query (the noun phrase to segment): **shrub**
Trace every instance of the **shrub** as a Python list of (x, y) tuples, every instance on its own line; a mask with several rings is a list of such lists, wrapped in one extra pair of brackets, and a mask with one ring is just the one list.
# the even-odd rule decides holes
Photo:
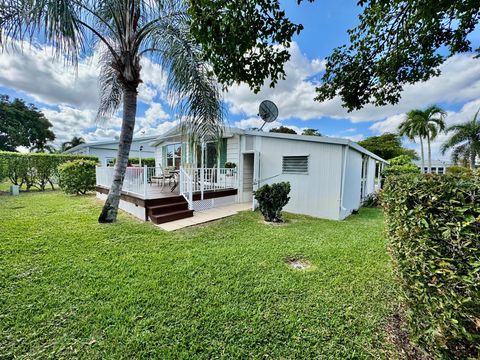
[(275, 183), (271, 185), (266, 184), (254, 192), (254, 198), (258, 201), (259, 205), (259, 209), (264, 217), (265, 221), (272, 222), (282, 222), (281, 211), (290, 199), (288, 195), (290, 191), (290, 182), (282, 182), (280, 183)]
[(382, 176), (386, 178), (386, 177), (394, 175), (411, 174), (417, 174), (421, 172), (419, 168), (414, 164), (409, 156), (405, 155), (401, 155), (390, 160), (389, 162), (389, 166), (382, 172)]
[[(155, 158), (142, 158), (141, 161), (142, 167), (144, 166), (151, 167), (155, 167)], [(129, 159), (129, 163), (139, 165), (140, 163), (140, 158), (136, 157), (132, 157), (130, 158)]]
[(236, 163), (232, 162), (227, 162), (229, 161), (225, 162), (224, 167), (226, 168), (230, 168), (232, 169), (237, 167)]
[(460, 166), (451, 166), (446, 169), (446, 173), (448, 174), (466, 176), (470, 176), (473, 174), (471, 169), (466, 167)]
[(365, 207), (369, 207), (371, 208), (380, 206), (380, 191), (376, 191), (368, 195), (363, 202), (362, 206), (363, 205)]
[(49, 183), (53, 189), (53, 184), (57, 182), (58, 178), (58, 166), (67, 161), (78, 159), (85, 159), (97, 162), (97, 158), (92, 156), (65, 154), (26, 153), (6, 152), (0, 152), (0, 168), (4, 168), (4, 175), (9, 179), (12, 184), (21, 186), (25, 185), (27, 190), (36, 187), (43, 191)]
[(470, 356), (476, 358), (480, 354), (480, 178), (473, 176), (469, 178), (447, 175), (443, 176), (429, 175), (405, 175), (388, 178), (382, 195), (386, 219), (387, 232), (395, 271), (402, 286), (404, 299), (408, 309), (407, 315), (410, 332), (414, 340), (424, 347), (429, 353), (446, 358), (466, 358)]
[(60, 174), (59, 183), (61, 188), (68, 194), (86, 194), (86, 192), (95, 190), (96, 181), (95, 174), (97, 164), (95, 161), (83, 160), (74, 160), (61, 164), (59, 167), (59, 176)]

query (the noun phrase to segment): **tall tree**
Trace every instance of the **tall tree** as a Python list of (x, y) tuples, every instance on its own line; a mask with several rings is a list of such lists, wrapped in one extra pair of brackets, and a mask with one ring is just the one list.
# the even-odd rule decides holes
[(23, 146), (28, 148), (33, 151), (46, 151), (51, 147), (47, 142), (55, 140), (55, 135), (51, 129), (52, 125), (46, 117), (32, 104), (28, 105), (22, 100), (17, 98), (11, 101), (8, 96), (2, 95), (0, 98), (0, 150), (9, 151), (15, 151), (18, 147)]
[(373, 136), (369, 137), (364, 140), (358, 142), (358, 144), (375, 154), (386, 160), (389, 160), (398, 156), (405, 155), (412, 159), (418, 159), (418, 156), (415, 150), (411, 149), (403, 148), (400, 136), (397, 134), (390, 133), (386, 133), (378, 136)]
[(471, 169), (475, 169), (476, 165), (476, 157), (480, 155), (480, 123), (478, 120), (479, 110), (471, 121), (461, 124), (448, 127), (446, 131), (449, 132), (453, 132), (453, 134), (442, 146), (442, 153), (445, 153), (449, 149), (453, 149), (452, 153), (452, 157), (455, 163), (459, 160), (468, 157)]
[(426, 80), (440, 74), (439, 67), (448, 57), (459, 53), (470, 52), (475, 48), (480, 52), (480, 44), (472, 44), (469, 35), (476, 27), (480, 18), (480, 7), (477, 0), (361, 0), (357, 3), (365, 8), (359, 18), (360, 24), (350, 31), (350, 45), (336, 48), (327, 59), (326, 71), (323, 77), (323, 84), (319, 87), (317, 100), (323, 101), (339, 95), (346, 107), (350, 110), (358, 109), (369, 103), (380, 105), (392, 104), (399, 101), (404, 85)]
[[(189, 14), (192, 22), (192, 32), (198, 42), (202, 44), (204, 58), (212, 64), (215, 73), (222, 84), (229, 85), (236, 83), (247, 83), (254, 92), (258, 92), (266, 79), (270, 79), (270, 86), (273, 87), (279, 79), (286, 78), (283, 66), (290, 58), (289, 48), (292, 41), (292, 37), (303, 29), (303, 25), (291, 23), (281, 5), (279, 0), (256, 0), (252, 1), (238, 0), (190, 0)], [(303, 0), (297, 0), (298, 4)]]
[(200, 138), (217, 133), (223, 120), (220, 93), (207, 65), (202, 61), (199, 47), (194, 42), (189, 30), (189, 19), (185, 2), (180, 0), (100, 0), (96, 1), (80, 0), (4, 0), (0, 8), (0, 41), (5, 46), (11, 39), (32, 40), (32, 34), (38, 34), (54, 47), (71, 64), (75, 64), (85, 51), (102, 48), (100, 81), (101, 90), (99, 118), (112, 116), (121, 105), (123, 115), (118, 153), (114, 171), (113, 181), (98, 222), (112, 222), (116, 220), (121, 191), (134, 131), (137, 106), (138, 87), (141, 82), (141, 58), (148, 56), (159, 61), (167, 72), (170, 98), (175, 99), (180, 118), (184, 119), (183, 127), (190, 136)]
[(417, 109), (413, 110), (408, 113), (404, 122), (399, 127), (399, 131), (401, 135), (404, 135), (413, 140), (418, 136), (420, 140), (422, 163), (422, 169), (424, 169), (424, 155), (423, 142), (425, 138), (427, 142), (427, 149), (428, 163), (427, 172), (431, 173), (431, 141), (435, 139), (441, 131), (445, 131), (445, 122), (446, 112), (438, 106), (434, 105), (422, 111)]
[(281, 126), (274, 128), (270, 129), (269, 132), (274, 133), (295, 134), (297, 134), (298, 133), (294, 130), (290, 128), (286, 127), (282, 125)]
[(77, 146), (85, 143), (85, 139), (81, 137), (74, 136), (70, 141), (64, 142), (62, 143), (61, 148), (61, 152), (67, 151), (68, 150)]
[(313, 136), (322, 136), (322, 135), (317, 129), (307, 128), (302, 131), (302, 135)]

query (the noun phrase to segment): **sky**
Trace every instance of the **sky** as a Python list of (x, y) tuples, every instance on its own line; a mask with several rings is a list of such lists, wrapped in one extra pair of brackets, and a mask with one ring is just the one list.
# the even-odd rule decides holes
[[(408, 110), (438, 104), (448, 112), (447, 125), (470, 120), (480, 107), (480, 59), (474, 59), (474, 54), (454, 55), (441, 66), (442, 75), (423, 83), (405, 86), (401, 101), (395, 105), (380, 107), (368, 105), (364, 109), (348, 113), (337, 98), (322, 103), (314, 101), (316, 81), (324, 69), (325, 59), (336, 46), (348, 43), (347, 30), (357, 25), (360, 9), (353, 0), (318, 0), (314, 3), (304, 2), (298, 6), (293, 0), (284, 0), (283, 4), (290, 19), (294, 22), (304, 24), (304, 29), (295, 39), (290, 49), (291, 59), (285, 66), (287, 77), (273, 89), (266, 86), (256, 95), (245, 85), (234, 85), (223, 94), (226, 113), (225, 122), (230, 126), (245, 128), (258, 127), (263, 123), (257, 116), (259, 103), (266, 99), (274, 101), (279, 109), (278, 121), (267, 125), (266, 129), (282, 125), (290, 127), (300, 132), (305, 128), (317, 129), (326, 136), (347, 138), (357, 142), (369, 136), (395, 131)], [(113, 139), (119, 134), (121, 121), (118, 115), (106, 122), (97, 123), (95, 117), (98, 104), (98, 70), (96, 53), (82, 60), (76, 70), (64, 66), (62, 59), (54, 58), (51, 49), (48, 45), (36, 43), (34, 47), (25, 44), (20, 52), (11, 51), (0, 54), (0, 94), (21, 98), (36, 105), (52, 123), (57, 145), (78, 135), (89, 141)], [(166, 99), (166, 78), (160, 66), (147, 59), (142, 59), (142, 75), (143, 83), (140, 88), (135, 135), (140, 136), (161, 134), (177, 124), (176, 116)], [(449, 135), (441, 134), (433, 144), (433, 159), (448, 159), (448, 154), (442, 155), (439, 148)], [(480, 33), (478, 29), (471, 37), (475, 49), (480, 43)], [(418, 150), (418, 145), (405, 140), (404, 145)]]

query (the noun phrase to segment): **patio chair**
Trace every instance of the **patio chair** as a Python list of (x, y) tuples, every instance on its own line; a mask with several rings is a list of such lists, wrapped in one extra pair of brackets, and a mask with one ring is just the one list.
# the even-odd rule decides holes
[(172, 172), (175, 170), (175, 166), (168, 166), (164, 168), (162, 174), (161, 173), (162, 186), (162, 190), (164, 186), (167, 179), (170, 186), (172, 180), (174, 180), (175, 175), (176, 174)]

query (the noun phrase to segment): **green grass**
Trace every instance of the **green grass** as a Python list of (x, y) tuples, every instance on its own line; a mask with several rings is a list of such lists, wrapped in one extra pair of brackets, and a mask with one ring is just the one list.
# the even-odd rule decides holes
[[(383, 358), (392, 351), (385, 337), (385, 324), (394, 307), (395, 293), (385, 242), (382, 236), (383, 218), (380, 210), (366, 209), (342, 223), (287, 214), (288, 224), (281, 226), (265, 225), (258, 213), (246, 212), (205, 226), (169, 233), (122, 214), (117, 224), (101, 225), (96, 222), (101, 206), (93, 197), (66, 196), (58, 192), (23, 193), (18, 197), (0, 196), (0, 358), (139, 358), (327, 358)], [(311, 270), (293, 270), (286, 265), (285, 258), (300, 255), (312, 264)]]

